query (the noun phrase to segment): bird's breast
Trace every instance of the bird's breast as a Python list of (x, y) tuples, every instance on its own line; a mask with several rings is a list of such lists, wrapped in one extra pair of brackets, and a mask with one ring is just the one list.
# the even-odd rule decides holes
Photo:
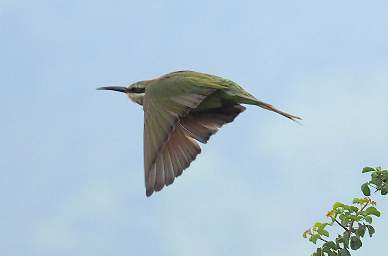
[(129, 93), (128, 96), (130, 100), (140, 105), (143, 105), (144, 97), (145, 93)]

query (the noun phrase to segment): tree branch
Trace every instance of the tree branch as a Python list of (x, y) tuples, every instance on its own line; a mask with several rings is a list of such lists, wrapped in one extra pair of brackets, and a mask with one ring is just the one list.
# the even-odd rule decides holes
[[(356, 213), (355, 217), (357, 218), (360, 213), (365, 210), (365, 209), (369, 204), (369, 202), (366, 202), (364, 206)], [(354, 232), (351, 230), (353, 230), (353, 226), (355, 221), (352, 221), (350, 225), (350, 232)]]
[(321, 237), (319, 237), (320, 240), (327, 243), (329, 241)]
[(345, 231), (350, 232), (347, 227), (346, 227), (340, 223), (336, 218), (335, 221), (335, 222), (345, 230)]

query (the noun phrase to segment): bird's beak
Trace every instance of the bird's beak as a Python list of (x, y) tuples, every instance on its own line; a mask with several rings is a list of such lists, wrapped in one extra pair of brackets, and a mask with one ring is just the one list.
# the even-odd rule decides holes
[(121, 92), (126, 93), (128, 92), (128, 88), (127, 87), (117, 86), (108, 86), (106, 87), (100, 87), (96, 89), (99, 90), (109, 90)]

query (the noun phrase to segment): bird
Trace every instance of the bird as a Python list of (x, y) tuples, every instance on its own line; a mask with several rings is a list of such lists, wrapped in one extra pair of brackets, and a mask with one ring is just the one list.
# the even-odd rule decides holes
[(223, 125), (233, 122), (236, 117), (247, 109), (243, 105), (254, 105), (274, 112), (294, 121), (302, 119), (300, 117), (286, 113), (265, 102), (259, 100), (245, 90), (238, 84), (230, 80), (214, 75), (188, 70), (170, 72), (155, 79), (136, 82), (127, 86), (108, 86), (96, 88), (99, 90), (110, 90), (125, 93), (130, 100), (143, 107), (144, 115), (144, 169), (146, 196), (148, 197), (168, 186), (187, 169), (201, 151), (199, 143), (206, 144), (211, 136), (215, 134)]

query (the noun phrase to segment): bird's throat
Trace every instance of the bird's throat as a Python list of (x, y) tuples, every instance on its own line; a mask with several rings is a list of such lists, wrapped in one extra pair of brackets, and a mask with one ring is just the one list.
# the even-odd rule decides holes
[(143, 105), (143, 101), (145, 93), (128, 93), (128, 96), (130, 100), (140, 105)]

